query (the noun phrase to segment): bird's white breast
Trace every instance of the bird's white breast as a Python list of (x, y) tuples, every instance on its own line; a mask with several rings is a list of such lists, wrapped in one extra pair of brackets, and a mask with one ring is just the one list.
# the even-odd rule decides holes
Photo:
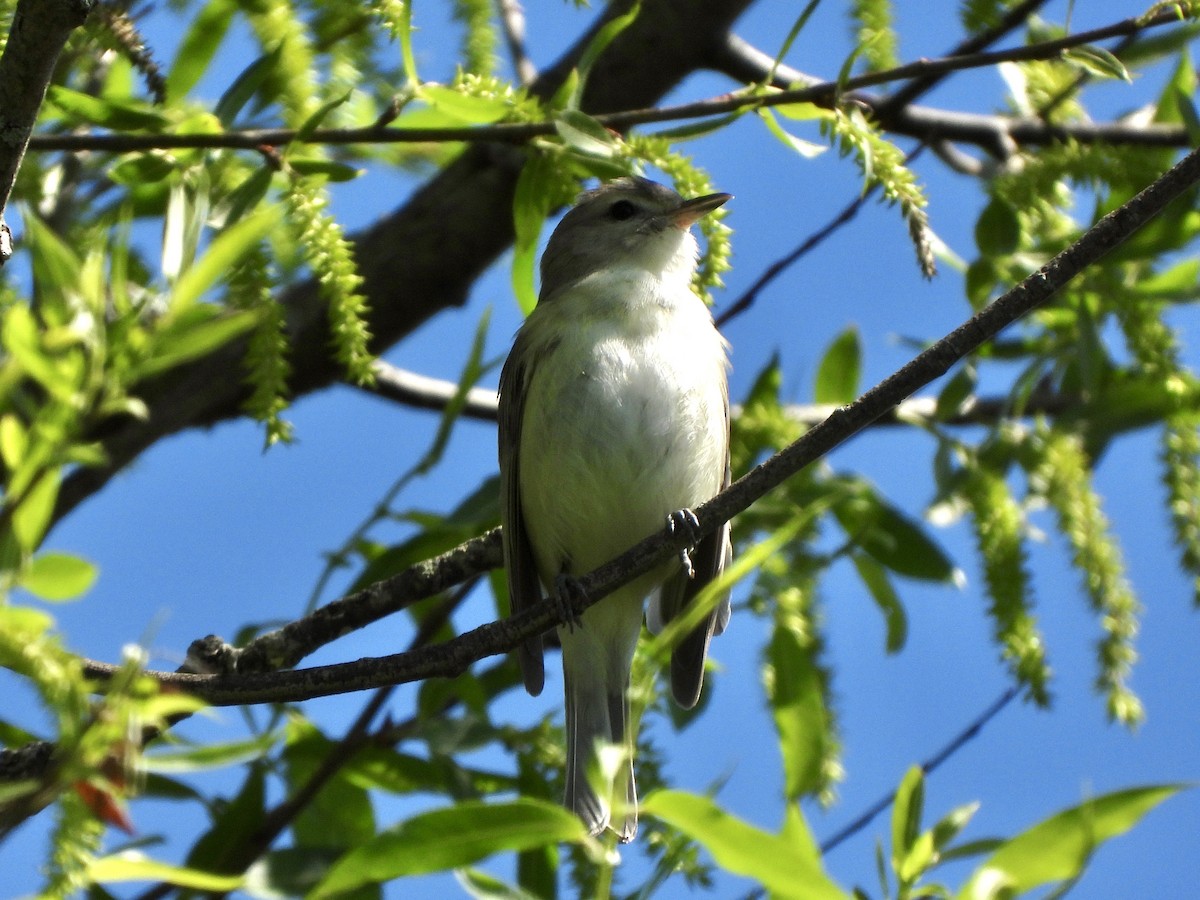
[(663, 526), (667, 515), (678, 508), (696, 506), (719, 491), (726, 466), (725, 346), (702, 303), (680, 278), (658, 279), (642, 269), (614, 270), (583, 280), (539, 307), (532, 316), (557, 320), (540, 322), (536, 333), (558, 334), (555, 342), (529, 348), (536, 361), (527, 389), (520, 447), (520, 491), (529, 535), (543, 580), (550, 581), (565, 565), (572, 574), (587, 572)]

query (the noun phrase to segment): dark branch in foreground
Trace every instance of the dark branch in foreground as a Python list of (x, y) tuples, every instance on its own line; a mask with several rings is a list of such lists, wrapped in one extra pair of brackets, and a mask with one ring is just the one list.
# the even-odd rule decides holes
[[(1036, 272), (848, 406), (838, 410), (779, 453), (734, 483), (731, 487), (695, 510), (700, 525), (698, 535), (709, 534), (781, 483), (887, 413), (911, 394), (946, 373), (954, 364), (1049, 299), (1078, 274), (1135, 233), (1187, 189), (1200, 181), (1200, 153), (1198, 149), (1121, 207), (1104, 217), (1077, 241)], [(435, 677), (454, 677), (485, 657), (507, 652), (524, 640), (559, 624), (559, 613), (554, 603), (544, 602), (509, 619), (485, 624), (452, 640), (412, 652), (310, 669), (263, 674), (206, 676), (153, 673), (163, 684), (186, 690), (215, 705), (289, 702)], [(576, 615), (614, 590), (680, 551), (689, 537), (664, 531), (642, 541), (617, 558), (579, 579), (584, 598), (572, 612)], [(105, 667), (92, 667), (88, 674), (101, 679), (109, 674)]]
[[(0, 62), (0, 223), (9, 199), (39, 111), (59, 56), (72, 32), (83, 24), (93, 5), (93, 0), (19, 0)], [(9, 240), (0, 241), (0, 266), (12, 255)], [(0, 225), (7, 233), (7, 226)]]

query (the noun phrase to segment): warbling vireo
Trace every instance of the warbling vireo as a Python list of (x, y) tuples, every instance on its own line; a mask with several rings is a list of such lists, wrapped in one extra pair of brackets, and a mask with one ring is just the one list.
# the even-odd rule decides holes
[[(568, 596), (572, 577), (587, 573), (668, 524), (689, 522), (689, 508), (708, 500), (729, 483), (729, 426), (726, 345), (691, 285), (698, 255), (690, 225), (731, 199), (722, 192), (684, 201), (675, 191), (642, 178), (622, 178), (582, 195), (553, 233), (541, 261), (542, 285), (537, 305), (517, 335), (500, 379), (499, 434), (504, 546), (511, 606), (514, 613), (540, 602), (543, 585), (561, 599)], [(567, 760), (565, 802), (596, 835), (611, 826), (626, 843), (636, 834), (637, 814), (632, 757), (634, 738), (627, 728), (630, 670), (647, 596), (653, 594), (647, 621), (654, 631), (673, 618), (729, 563), (728, 524), (693, 547), (688, 568), (677, 558), (620, 588), (585, 611), (577, 624), (560, 627), (566, 708)], [(709, 639), (724, 630), (729, 618), (729, 596), (672, 651), (671, 686), (675, 702), (689, 708), (698, 701)], [(589, 782), (598, 741), (615, 744), (626, 752), (615, 782), (598, 795)], [(545, 681), (540, 637), (518, 650), (526, 689), (537, 696)], [(613, 795), (624, 798), (621, 820), (610, 826)]]

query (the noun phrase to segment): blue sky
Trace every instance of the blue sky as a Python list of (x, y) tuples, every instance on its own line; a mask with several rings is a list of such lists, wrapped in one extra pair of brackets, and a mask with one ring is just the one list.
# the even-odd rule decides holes
[[(147, 642), (160, 669), (178, 665), (189, 642), (213, 631), (229, 638), (245, 622), (292, 618), (302, 608), (322, 567), (322, 553), (335, 548), (432, 439), (437, 419), (340, 387), (301, 401), (291, 412), (299, 442), (263, 455), (257, 427), (239, 422), (163, 440), (52, 534), (49, 546), (81, 554), (101, 566), (101, 579), (86, 600), (54, 609), (73, 647), (87, 656), (113, 661), (127, 642)], [(1147, 723), (1134, 734), (1106, 723), (1102, 700), (1092, 691), (1097, 626), (1048, 515), (1038, 520), (1050, 537), (1030, 549), (1038, 611), (1056, 676), (1050, 713), (1014, 703), (927, 782), (928, 822), (964, 802), (982, 801), (966, 839), (1012, 834), (1095, 793), (1139, 784), (1196, 780), (1200, 689), (1194, 666), (1200, 623), (1167, 533), (1154, 434), (1142, 433), (1118, 441), (1105, 456), (1096, 478), (1146, 612), (1133, 685), (1147, 706)], [(960, 523), (937, 534), (967, 577), (963, 588), (901, 585), (911, 623), (905, 652), (885, 656), (883, 621), (847, 565), (835, 566), (821, 589), (847, 773), (832, 809), (805, 808), (819, 840), (835, 832), (966, 725), (1008, 685), (992, 642), (968, 528)], [(922, 280), (897, 211), (873, 205), (792, 270), (726, 330), (733, 347), (732, 396), (739, 399), (773, 351), (781, 356), (786, 399), (806, 402), (823, 348), (850, 323), (859, 327), (865, 350), (864, 386), (880, 380), (909, 357), (896, 336), (937, 337), (967, 316), (960, 275), (946, 265), (933, 283)], [(852, 164), (831, 152), (811, 162), (795, 157), (749, 118), (687, 149), (729, 193), (736, 263), (718, 308), (855, 196), (862, 184)], [(713, 647), (721, 672), (707, 714), (681, 735), (650, 722), (678, 786), (696, 791), (723, 780), (718, 802), (762, 828), (778, 827), (782, 775), (760, 677), (765, 623), (742, 616)], [(1102, 848), (1076, 895), (1098, 898), (1186, 896), (1200, 878), (1200, 795), (1193, 790), (1166, 802), (1130, 834)], [(392, 363), (426, 374), (456, 378), (478, 317), (490, 307), (489, 356), (501, 358), (519, 322), (503, 259), (461, 310), (445, 312), (386, 356)], [(929, 439), (890, 431), (859, 436), (825, 464), (865, 475), (898, 505), (917, 512), (932, 498)], [(496, 468), (494, 428), (462, 422), (439, 472), (412, 486), (401, 508), (447, 510)], [(925, 157), (916, 167), (929, 191), (931, 226), (950, 247), (969, 260), (980, 199), (974, 185)], [(787, 59), (803, 71), (834, 78), (852, 44), (839, 5), (821, 7)], [(401, 202), (417, 181), (372, 171), (357, 182), (333, 187), (335, 212), (350, 229), (367, 224)], [(901, 58), (938, 55), (958, 41), (954, 3), (909, 4), (900, 12)], [(529, 2), (531, 49), (536, 63), (548, 63), (589, 13), (567, 4)], [(12, 895), (32, 891), (49, 820), (45, 814), (0, 848), (0, 870)], [(888, 831), (884, 818), (828, 856), (829, 870), (843, 886), (874, 888), (874, 841)], [(980, 112), (1002, 106), (1004, 85), (993, 71), (960, 76), (922, 102)], [(407, 638), (401, 624), (385, 621), (327, 648), (307, 662), (317, 664), (395, 652)], [(759, 3), (738, 25), (738, 33), (772, 53), (802, 4)], [(417, 7), (419, 61), (426, 78), (447, 78), (453, 61), (442, 24)], [(1106, 116), (1133, 108), (1158, 94), (1162, 71), (1133, 84), (1103, 85), (1094, 113)], [(145, 802), (134, 806), (135, 821), (144, 833), (204, 821), (198, 810)], [(508, 696), (503, 712), (532, 722), (561, 703), (561, 684), (552, 664), (542, 697)], [(186, 734), (204, 740), (230, 740), (243, 732), (237, 711), (224, 709), (187, 727)], [(1073, 30), (1114, 22), (1132, 12), (1123, 2), (1075, 3)], [(362, 704), (356, 697), (315, 701), (307, 707), (335, 735)], [(703, 74), (681, 87), (672, 100), (703, 98), (730, 89), (726, 79)], [(438, 877), (391, 889), (388, 896), (443, 897), (448, 881)], [(151, 46), (167, 60), (178, 32), (164, 18), (147, 29)], [(479, 595), (455, 619), (464, 630), (490, 618), (491, 598)], [(215, 98), (245, 61), (234, 60), (206, 82), (200, 93)], [(383, 803), (378, 818), (385, 824), (412, 811), (399, 803)], [(1195, 310), (1184, 307), (1174, 321), (1187, 337), (1197, 326)], [(749, 885), (728, 878), (716, 894), (729, 897)], [(413, 694), (406, 688), (390, 704), (402, 717)], [(1046, 17), (1061, 22), (1066, 3), (1050, 4)], [(187, 845), (169, 844), (157, 853), (176, 859)], [(399, 528), (377, 534), (382, 541), (402, 535)], [(636, 867), (637, 846), (624, 852)]]

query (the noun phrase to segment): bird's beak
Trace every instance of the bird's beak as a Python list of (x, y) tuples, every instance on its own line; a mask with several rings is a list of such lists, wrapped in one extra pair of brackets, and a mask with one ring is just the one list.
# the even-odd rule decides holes
[(704, 216), (713, 211), (732, 199), (733, 195), (726, 193), (714, 193), (685, 201), (673, 211), (667, 213), (665, 217), (674, 225), (681, 229), (686, 229)]

